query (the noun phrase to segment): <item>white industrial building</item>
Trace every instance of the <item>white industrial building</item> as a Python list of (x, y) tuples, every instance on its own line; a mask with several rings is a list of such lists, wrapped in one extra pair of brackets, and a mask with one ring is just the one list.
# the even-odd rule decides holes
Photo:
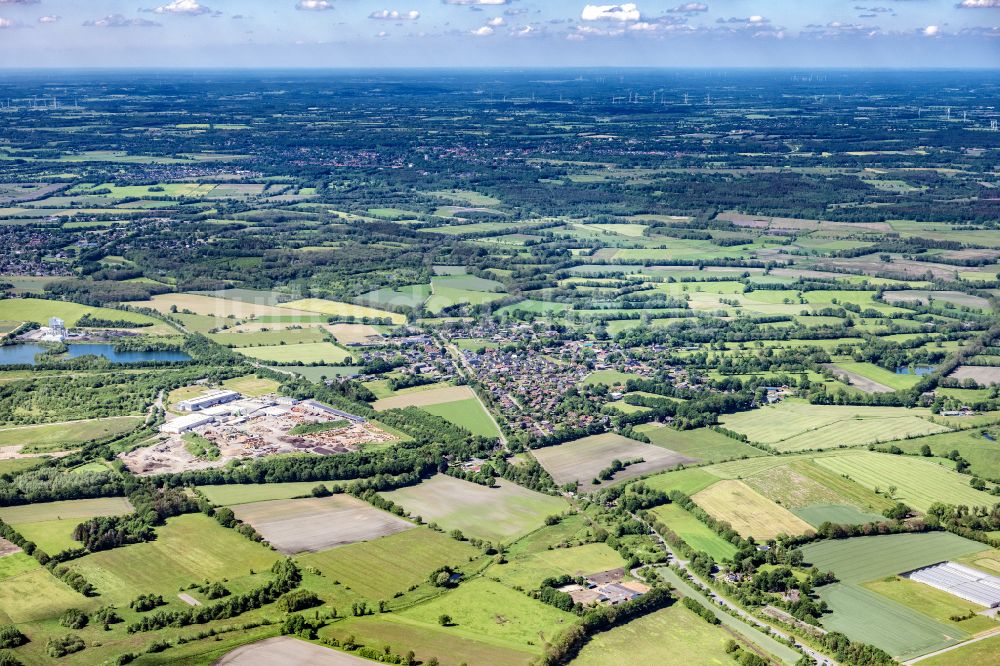
[(206, 414), (189, 414), (191, 415), (182, 416), (167, 422), (160, 426), (160, 431), (169, 434), (181, 434), (202, 426), (210, 424), (215, 422), (216, 417)]
[(976, 604), (990, 608), (1000, 607), (1000, 578), (954, 562), (944, 562), (910, 572), (907, 577)]
[(214, 406), (234, 401), (241, 398), (241, 394), (235, 391), (227, 390), (218, 390), (209, 392), (197, 397), (181, 401), (177, 403), (176, 408), (180, 411), (196, 412)]

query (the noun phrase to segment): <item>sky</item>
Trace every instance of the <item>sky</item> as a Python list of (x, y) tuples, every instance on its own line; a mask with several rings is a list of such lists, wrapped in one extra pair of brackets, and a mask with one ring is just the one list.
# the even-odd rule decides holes
[(104, 67), (194, 68), (273, 67), (332, 68), (407, 67), (742, 67), (1000, 68), (1000, 0), (708, 0), (701, 2), (650, 0), (612, 4), (574, 0), (0, 0), (0, 68), (81, 68)]

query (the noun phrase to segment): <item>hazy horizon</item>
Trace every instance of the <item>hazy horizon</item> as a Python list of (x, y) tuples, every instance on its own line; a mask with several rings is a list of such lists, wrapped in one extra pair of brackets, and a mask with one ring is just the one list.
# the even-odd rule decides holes
[(67, 0), (0, 0), (0, 68), (117, 68), (127, 62), (129, 68), (391, 68), (488, 67), (549, 68), (584, 67), (774, 68), (794, 63), (799, 68), (936, 68), (989, 69), (1000, 63), (1000, 0), (912, 0), (793, 2), (786, 0), (715, 0), (708, 2), (645, 0), (615, 4), (582, 0), (421, 0), (382, 2), (347, 0), (95, 0), (84, 3)]

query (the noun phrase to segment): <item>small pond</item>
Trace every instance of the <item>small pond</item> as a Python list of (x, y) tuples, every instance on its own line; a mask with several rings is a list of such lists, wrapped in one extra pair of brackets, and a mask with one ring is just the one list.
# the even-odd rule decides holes
[(935, 368), (932, 366), (921, 366), (901, 366), (896, 368), (896, 374), (905, 375), (910, 375), (925, 376), (933, 373)]

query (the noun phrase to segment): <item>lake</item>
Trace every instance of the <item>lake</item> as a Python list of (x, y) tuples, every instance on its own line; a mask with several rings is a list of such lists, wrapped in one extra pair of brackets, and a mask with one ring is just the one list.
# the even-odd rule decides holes
[[(152, 361), (185, 361), (192, 360), (190, 356), (183, 352), (173, 351), (128, 351), (116, 352), (113, 344), (69, 344), (67, 357), (74, 358), (89, 355), (103, 356), (113, 363), (125, 364)], [(35, 365), (35, 356), (46, 351), (46, 346), (28, 343), (0, 347), (0, 365), (28, 364)]]

